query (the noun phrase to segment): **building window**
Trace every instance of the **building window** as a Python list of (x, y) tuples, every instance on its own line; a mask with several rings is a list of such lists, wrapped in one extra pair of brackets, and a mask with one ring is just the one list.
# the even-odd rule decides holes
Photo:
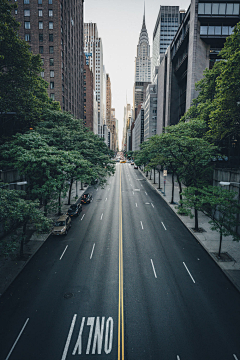
[(48, 4), (52, 4), (52, 0), (48, 0)]
[(43, 14), (42, 10), (38, 10), (38, 16), (41, 17), (43, 16)]
[(54, 53), (54, 47), (53, 46), (49, 46), (49, 53), (52, 54)]
[(52, 100), (55, 100), (55, 95), (56, 94), (52, 93), (51, 92), (50, 97)]
[(29, 4), (30, 3), (29, 0), (24, 0), (24, 4)]
[(54, 78), (54, 70), (50, 70), (50, 77), (53, 78)]
[(15, 15), (17, 15), (17, 9), (15, 9)]
[(53, 34), (49, 34), (49, 42), (53, 42)]
[(43, 54), (43, 46), (39, 46), (39, 53), (42, 54)]
[(43, 33), (40, 33), (39, 36), (39, 42), (43, 42)]
[(43, 70), (40, 74), (43, 79), (44, 77), (44, 72)]
[(30, 29), (30, 22), (26, 22), (25, 20), (25, 27), (24, 25), (25, 29)]
[(54, 59), (52, 58), (49, 59), (49, 64), (50, 66), (54, 66)]
[(49, 23), (49, 29), (53, 29), (53, 22), (51, 20)]
[(54, 89), (54, 82), (50, 82), (50, 89)]
[(30, 34), (25, 34), (25, 41), (29, 42), (30, 40), (31, 42), (31, 38)]
[(39, 21), (39, 29), (43, 29), (43, 22), (41, 21)]
[(24, 16), (30, 16), (30, 10), (24, 10)]
[(42, 64), (44, 67), (44, 58), (40, 59), (42, 60)]
[(49, 11), (49, 17), (53, 17), (53, 10), (49, 10), (48, 13)]
[(38, 0), (38, 5), (42, 5), (42, 0)]

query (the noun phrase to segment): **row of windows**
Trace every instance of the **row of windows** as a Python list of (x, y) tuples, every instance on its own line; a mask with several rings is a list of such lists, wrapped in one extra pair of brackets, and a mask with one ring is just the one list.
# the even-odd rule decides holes
[[(25, 9), (24, 11), (24, 15), (25, 17), (30, 16), (30, 11), (29, 9)], [(44, 10), (40, 9), (38, 11), (38, 16), (41, 17), (43, 16), (43, 11)], [(53, 17), (53, 10), (48, 10), (48, 15), (49, 17)]]
[[(30, 21), (25, 21), (24, 23), (24, 27), (25, 29), (29, 29), (31, 28)], [(38, 22), (38, 27), (39, 29), (43, 29), (43, 22), (41, 21)], [(49, 22), (49, 26), (48, 27), (49, 29), (53, 29), (53, 22)]]
[(233, 27), (229, 26), (201, 26), (200, 29), (200, 35), (221, 35), (226, 36), (231, 35), (233, 31)]
[(198, 6), (198, 14), (201, 15), (205, 15), (203, 14), (210, 15), (239, 15), (239, 3), (214, 3), (199, 3)]
[[(53, 54), (54, 52), (54, 47), (53, 46), (49, 46), (49, 54)], [(41, 54), (45, 53), (44, 52), (43, 46), (39, 46), (39, 53)]]
[[(51, 70), (50, 73), (50, 78), (54, 78), (54, 70)], [(50, 88), (53, 89), (54, 87), (54, 82), (50, 82)], [(44, 78), (44, 71), (41, 72), (41, 77)]]
[[(23, 3), (26, 4), (30, 4), (30, 0), (23, 0)], [(38, 5), (42, 5), (42, 0), (38, 0)], [(53, 0), (48, 0), (48, 4), (50, 4), (50, 6), (53, 2)]]
[[(25, 36), (25, 41), (30, 42), (31, 40), (31, 35), (30, 33), (26, 33)], [(39, 34), (39, 42), (43, 42), (43, 34), (41, 34), (43, 33)], [(53, 34), (49, 34), (49, 42), (53, 42)]]

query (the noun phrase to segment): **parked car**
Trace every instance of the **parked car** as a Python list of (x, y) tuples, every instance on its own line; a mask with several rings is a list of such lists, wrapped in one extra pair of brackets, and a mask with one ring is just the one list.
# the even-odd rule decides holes
[(74, 216), (78, 216), (82, 210), (82, 204), (80, 203), (75, 204), (71, 205), (67, 212), (68, 215), (72, 217)]
[(138, 167), (135, 163), (134, 165), (134, 169), (138, 169)]
[(71, 218), (69, 215), (65, 214), (65, 215), (60, 216), (55, 223), (52, 232), (53, 235), (67, 235), (69, 228), (70, 230), (71, 224)]
[(131, 165), (134, 165), (134, 162), (132, 160)]
[(90, 203), (92, 200), (92, 195), (91, 193), (87, 193), (83, 195), (81, 199), (81, 203), (84, 204)]

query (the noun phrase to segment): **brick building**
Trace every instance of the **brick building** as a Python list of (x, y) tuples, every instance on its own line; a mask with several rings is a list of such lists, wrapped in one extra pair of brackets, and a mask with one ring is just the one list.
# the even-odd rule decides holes
[(28, 42), (34, 54), (40, 54), (43, 61), (43, 71), (41, 75), (49, 84), (48, 92), (50, 97), (55, 100), (60, 102), (62, 110), (71, 112), (76, 118), (83, 118), (83, 69), (84, 65), (83, 50), (83, 0), (77, 0), (69, 2), (61, 0), (22, 0), (18, 2), (18, 7), (15, 11), (16, 18), (21, 24), (19, 32), (20, 36)]

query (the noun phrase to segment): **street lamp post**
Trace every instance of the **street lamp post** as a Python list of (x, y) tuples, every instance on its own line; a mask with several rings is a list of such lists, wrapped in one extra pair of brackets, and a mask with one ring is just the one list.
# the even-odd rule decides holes
[(23, 185), (27, 184), (27, 181), (23, 181), (21, 182), (9, 183), (2, 186), (0, 186), (0, 188), (11, 185), (15, 185), (15, 184), (20, 186)]

